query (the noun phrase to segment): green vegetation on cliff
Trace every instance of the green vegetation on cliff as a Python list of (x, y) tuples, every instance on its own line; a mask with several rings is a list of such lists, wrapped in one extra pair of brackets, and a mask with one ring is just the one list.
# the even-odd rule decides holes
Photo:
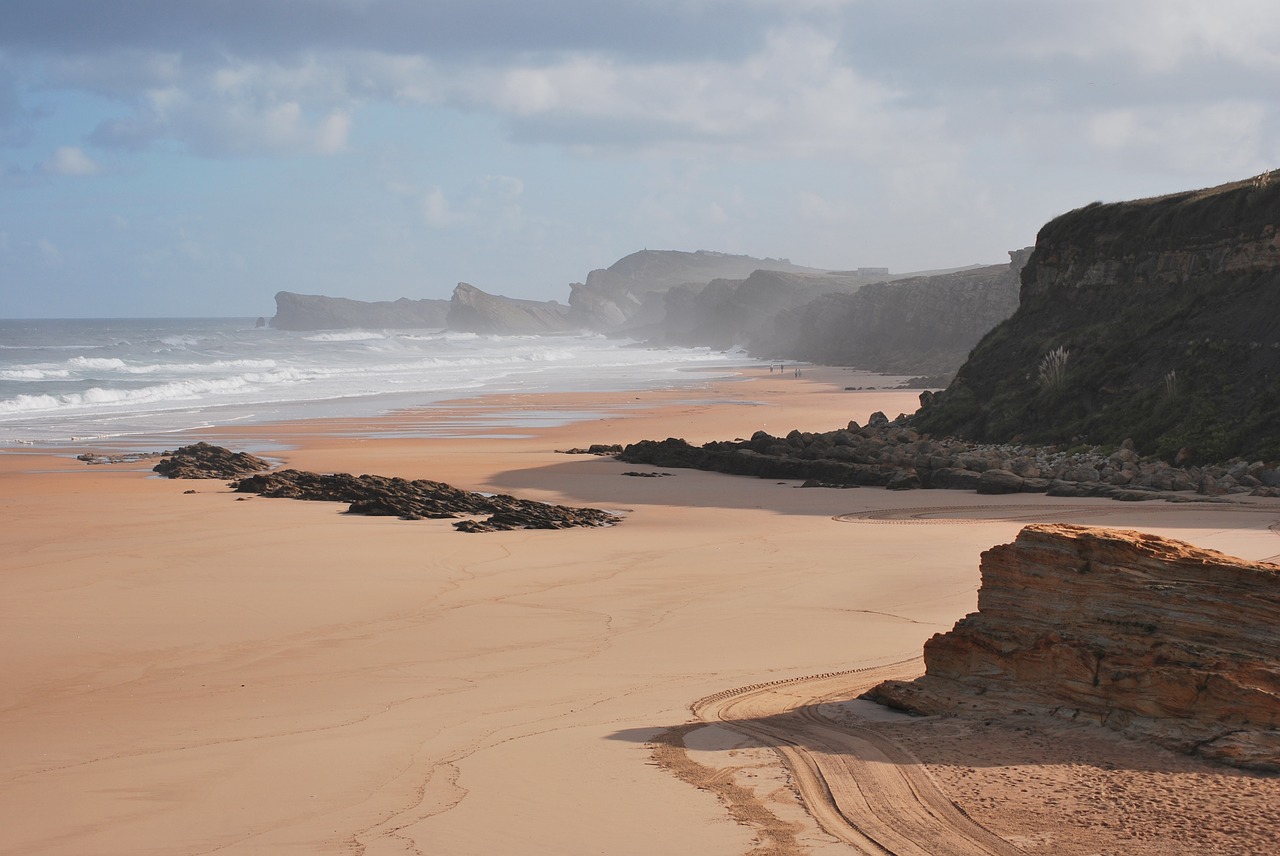
[(1019, 310), (980, 341), (950, 386), (918, 414), (914, 424), (922, 431), (956, 434), (981, 441), (1116, 444), (1131, 436), (1140, 452), (1173, 458), (1185, 448), (1194, 461), (1224, 460), (1234, 456), (1280, 460), (1280, 171), (1221, 187), (1132, 202), (1090, 205), (1057, 218), (1041, 229), (1033, 255), (1023, 271)]

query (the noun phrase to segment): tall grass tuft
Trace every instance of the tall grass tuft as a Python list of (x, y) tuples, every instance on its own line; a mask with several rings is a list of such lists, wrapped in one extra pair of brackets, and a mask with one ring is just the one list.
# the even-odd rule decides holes
[(1176, 370), (1170, 370), (1165, 374), (1163, 379), (1164, 387), (1167, 397), (1171, 400), (1176, 400), (1179, 392)]
[(1063, 347), (1059, 346), (1045, 354), (1040, 363), (1039, 370), (1039, 383), (1042, 389), (1048, 392), (1056, 394), (1062, 390), (1065, 384), (1066, 374), (1066, 368), (1070, 352)]

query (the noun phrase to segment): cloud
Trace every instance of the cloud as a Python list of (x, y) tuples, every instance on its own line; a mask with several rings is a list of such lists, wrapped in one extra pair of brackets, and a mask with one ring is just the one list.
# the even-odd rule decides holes
[[(181, 63), (148, 63), (144, 57), (135, 57), (147, 68), (137, 67), (132, 75), (121, 68), (128, 63), (114, 56), (109, 63), (114, 74), (112, 89), (122, 77), (150, 83), (132, 99), (134, 115), (102, 121), (90, 134), (90, 140), (100, 146), (139, 150), (165, 138), (180, 142), (195, 154), (212, 157), (266, 155), (330, 155), (346, 150), (352, 123), (351, 101), (314, 59), (294, 66), (231, 62), (212, 68), (189, 68)], [(81, 59), (72, 74), (63, 68), (62, 81), (71, 81), (84, 74), (101, 81)]]
[[(137, 150), (168, 139), (205, 156), (324, 155), (347, 151), (363, 110), (372, 104), (456, 109), (499, 116), (517, 144), (556, 144), (577, 155), (742, 158), (814, 157), (890, 167), (927, 157), (956, 162), (960, 150), (996, 134), (1034, 159), (1041, 150), (1093, 152), (1106, 160), (1118, 152), (1101, 127), (1127, 113), (1155, 128), (1160, 109), (1187, 116), (1212, 109), (1228, 92), (1237, 109), (1260, 108), (1265, 126), (1278, 113), (1273, 94), (1280, 85), (1280, 17), (1270, 13), (1268, 0), (1135, 0), (1131, 2), (1022, 0), (902, 3), (897, 0), (621, 0), (609, 3), (557, 0), (534, 6), (509, 0), (320, 0), (304, 5), (282, 0), (131, 0), (109, 5), (62, 0), (13, 0), (0, 6), (0, 51), (40, 59), (50, 86), (89, 91), (121, 102), (129, 112), (103, 119), (88, 139), (97, 145)], [(1145, 132), (1122, 137), (1129, 157), (1139, 160), (1155, 146), (1172, 153), (1163, 161), (1187, 164), (1206, 147)], [(3, 119), (4, 87), (0, 78), (0, 123)], [(1226, 127), (1222, 141), (1240, 137)]]
[(46, 238), (40, 238), (35, 242), (35, 246), (42, 256), (48, 265), (55, 267), (61, 266), (62, 262), (61, 252), (57, 244)]
[(346, 50), (447, 57), (604, 50), (649, 57), (737, 57), (753, 51), (763, 27), (804, 14), (826, 14), (839, 3), (811, 2), (796, 4), (724, 0), (544, 0), (540, 4), (498, 0), (312, 0), (304, 4), (289, 0), (122, 0), (109, 4), (80, 0), (8, 0), (0, 6), (0, 46), (64, 55), (83, 55), (121, 49), (151, 52), (176, 50), (188, 54), (270, 57), (301, 52)]
[(439, 187), (433, 187), (422, 196), (422, 211), (424, 221), (428, 227), (435, 229), (441, 229), (450, 227), (464, 221), (465, 217), (452, 209), (449, 202), (444, 193)]
[(73, 146), (63, 146), (56, 149), (50, 158), (40, 165), (40, 170), (46, 174), (64, 176), (86, 176), (98, 174), (102, 168), (81, 149)]

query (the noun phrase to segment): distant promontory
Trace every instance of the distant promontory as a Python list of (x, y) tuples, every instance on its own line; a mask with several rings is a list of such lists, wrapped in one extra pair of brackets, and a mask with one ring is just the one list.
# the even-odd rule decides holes
[(626, 256), (609, 267), (591, 271), (584, 282), (571, 284), (568, 303), (514, 299), (459, 282), (450, 300), (407, 300), (376, 302), (279, 292), (272, 327), (285, 330), (434, 328), (494, 335), (554, 334), (581, 330), (631, 338), (655, 344), (725, 349), (740, 347), (759, 357), (846, 365), (907, 375), (951, 375), (981, 336), (1016, 309), (1019, 271), (1028, 251), (1016, 251), (1010, 264), (896, 275), (879, 266), (836, 272), (800, 266), (786, 260), (702, 251), (643, 250)]

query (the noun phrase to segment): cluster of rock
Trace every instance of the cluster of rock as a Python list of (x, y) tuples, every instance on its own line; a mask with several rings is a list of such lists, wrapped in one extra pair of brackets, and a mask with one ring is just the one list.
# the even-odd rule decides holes
[(979, 444), (953, 438), (934, 439), (905, 425), (903, 416), (893, 422), (877, 412), (865, 428), (851, 421), (845, 429), (818, 433), (794, 431), (781, 438), (759, 430), (749, 440), (717, 441), (694, 447), (683, 440), (643, 441), (626, 446), (618, 456), (621, 461), (665, 467), (684, 467), (765, 478), (803, 480), (810, 486), (880, 486), (892, 489), (926, 488), (971, 490), (984, 494), (1035, 493), (1072, 497), (1106, 497), (1123, 500), (1169, 498), (1175, 492), (1193, 491), (1208, 496), (1243, 493), (1259, 496), (1280, 496), (1280, 469), (1262, 462), (1234, 461), (1218, 466), (1179, 466), (1139, 456), (1129, 441), (1113, 451), (1095, 447), (1065, 450), (1050, 446)]
[(960, 620), (950, 632), (933, 636), (923, 647), (927, 674), (912, 682), (885, 682), (867, 696), (889, 706), (921, 714), (1047, 714), (1100, 724), (1175, 750), (1250, 768), (1280, 772), (1280, 600), (1280, 566), (1252, 562), (1143, 533), (1064, 525), (1028, 525), (1013, 542), (982, 553), (978, 611)]
[(447, 519), (467, 515), (490, 515), (485, 519), (466, 519), (453, 524), (459, 531), (476, 532), (524, 529), (558, 529), (607, 526), (619, 522), (619, 517), (601, 510), (554, 505), (502, 495), (489, 495), (467, 491), (439, 482), (372, 475), (322, 474), (288, 469), (249, 476), (231, 484), (236, 492), (257, 494), (266, 497), (349, 503), (348, 513), (375, 516), (393, 516), (404, 520)]
[(234, 452), (206, 442), (199, 442), (159, 454), (163, 456), (161, 461), (153, 467), (153, 471), (168, 478), (179, 479), (235, 479), (251, 474), (268, 470), (273, 466), (270, 462), (245, 452)]

